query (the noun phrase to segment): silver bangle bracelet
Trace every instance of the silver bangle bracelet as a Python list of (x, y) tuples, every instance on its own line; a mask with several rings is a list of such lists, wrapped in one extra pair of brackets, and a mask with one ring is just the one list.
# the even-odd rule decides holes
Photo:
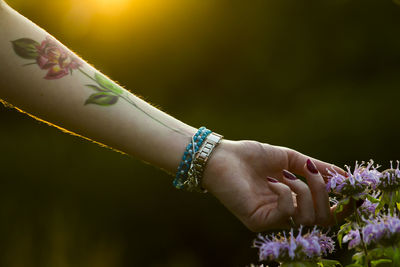
[(203, 144), (195, 155), (188, 172), (188, 177), (184, 184), (185, 189), (189, 191), (205, 193), (208, 191), (202, 187), (201, 183), (204, 171), (206, 164), (210, 157), (214, 149), (221, 141), (223, 136), (218, 134), (214, 133), (209, 134)]

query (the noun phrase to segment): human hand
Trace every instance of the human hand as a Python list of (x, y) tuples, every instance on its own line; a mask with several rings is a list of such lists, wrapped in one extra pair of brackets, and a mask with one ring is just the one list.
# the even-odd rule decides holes
[[(333, 213), (336, 207), (330, 207), (328, 194), (326, 190), (324, 178), (327, 174), (326, 168), (334, 168), (337, 172), (345, 173), (342, 169), (335, 166), (306, 156), (289, 148), (274, 146), (253, 141), (235, 141), (223, 140), (221, 144), (216, 148), (205, 170), (203, 180), (203, 186), (214, 195), (237, 217), (252, 231), (261, 231), (272, 229), (290, 227), (289, 220), (291, 216), (296, 225), (316, 225), (327, 226), (335, 223)], [(337, 215), (339, 219), (349, 213), (349, 207)], [(307, 184), (297, 178), (292, 173), (300, 175), (306, 178)]]

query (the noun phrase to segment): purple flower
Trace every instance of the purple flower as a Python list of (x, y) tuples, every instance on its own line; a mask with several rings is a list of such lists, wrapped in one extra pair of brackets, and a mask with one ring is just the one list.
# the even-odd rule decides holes
[[(371, 245), (379, 245), (392, 244), (398, 242), (400, 238), (400, 219), (389, 215), (385, 215), (383, 216), (379, 216), (372, 220), (367, 221), (367, 223), (364, 227), (360, 229), (362, 234), (364, 243), (368, 246)], [(343, 237), (343, 242), (349, 242), (349, 248), (357, 247), (361, 245), (361, 241), (360, 234), (359, 230), (353, 230)]]
[(317, 260), (323, 255), (334, 252), (334, 241), (325, 234), (322, 233), (315, 228), (312, 231), (302, 235), (302, 227), (300, 227), (298, 235), (295, 236), (292, 229), (287, 238), (285, 231), (283, 234), (267, 236), (259, 235), (257, 239), (254, 242), (254, 247), (259, 248), (259, 256), (260, 260), (290, 261), (309, 260)]
[(346, 166), (347, 171), (345, 175), (340, 174), (335, 170), (327, 170), (330, 176), (327, 185), (327, 191), (330, 191), (338, 195), (349, 196), (357, 196), (364, 195), (370, 187), (375, 188), (382, 174), (377, 170), (378, 166), (376, 167), (372, 164), (374, 163), (372, 160), (366, 165), (363, 161), (360, 165), (356, 162), (353, 173), (350, 168), (351, 167)]
[(351, 249), (357, 246), (359, 246), (361, 241), (360, 234), (359, 230), (358, 229), (356, 230), (352, 230), (347, 234), (343, 237), (343, 243), (349, 242), (349, 246), (348, 244), (349, 249)]
[(367, 245), (372, 244), (376, 244), (381, 242), (390, 241), (394, 239), (398, 239), (400, 236), (400, 219), (398, 218), (387, 215), (385, 216), (376, 218), (368, 223), (363, 229), (363, 239)]
[(319, 237), (319, 241), (318, 241), (321, 247), (321, 251), (323, 255), (327, 255), (328, 253), (332, 253), (334, 250), (334, 241), (329, 237), (325, 235), (320, 235)]
[(360, 217), (369, 218), (374, 216), (375, 214), (376, 209), (378, 205), (378, 203), (374, 203), (369, 200), (370, 199), (365, 199), (363, 203), (357, 210), (358, 213)]
[(377, 185), (378, 189), (382, 190), (383, 191), (395, 191), (399, 190), (400, 186), (400, 176), (399, 161), (397, 161), (397, 167), (393, 169), (393, 163), (392, 161), (390, 162), (391, 168), (382, 172), (382, 176), (380, 177), (379, 182)]

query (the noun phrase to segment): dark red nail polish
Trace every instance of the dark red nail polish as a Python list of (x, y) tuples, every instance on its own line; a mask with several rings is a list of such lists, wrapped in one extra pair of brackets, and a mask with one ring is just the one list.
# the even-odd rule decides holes
[(307, 169), (312, 173), (317, 174), (318, 172), (318, 171), (314, 163), (309, 159), (307, 159)]
[(288, 179), (293, 180), (297, 180), (297, 177), (293, 174), (290, 172), (286, 170), (283, 170), (283, 176)]
[(270, 177), (267, 177), (267, 180), (270, 182), (274, 183), (278, 183), (279, 181), (274, 178)]

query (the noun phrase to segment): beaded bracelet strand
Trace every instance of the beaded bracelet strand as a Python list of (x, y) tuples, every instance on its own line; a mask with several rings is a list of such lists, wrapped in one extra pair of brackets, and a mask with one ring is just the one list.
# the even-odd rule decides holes
[(194, 158), (195, 154), (199, 149), (209, 134), (212, 132), (204, 127), (200, 127), (187, 146), (183, 155), (182, 160), (179, 165), (173, 184), (178, 190), (184, 188), (184, 184), (188, 177), (188, 172)]

